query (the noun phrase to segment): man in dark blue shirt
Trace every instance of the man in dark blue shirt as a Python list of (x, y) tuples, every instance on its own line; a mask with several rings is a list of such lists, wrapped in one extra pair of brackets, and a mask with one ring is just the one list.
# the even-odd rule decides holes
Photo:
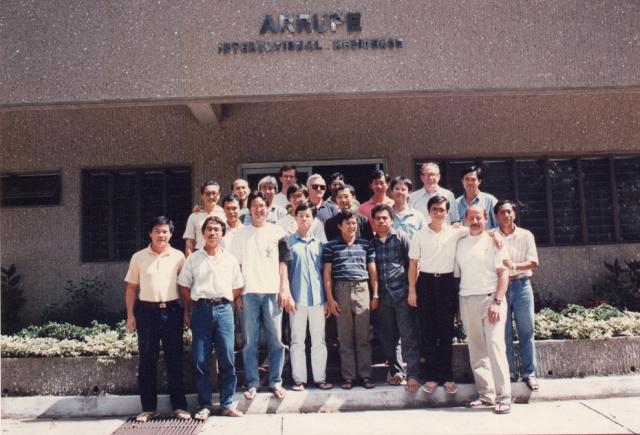
[[(374, 388), (375, 384), (371, 380), (371, 347), (369, 342), (370, 310), (375, 310), (378, 305), (378, 282), (376, 270), (374, 249), (370, 242), (356, 237), (358, 222), (354, 213), (349, 210), (343, 210), (337, 215), (341, 238), (327, 242), (323, 249), (323, 274), (327, 303), (330, 313), (337, 317), (338, 334), (340, 346), (341, 371), (343, 379), (341, 387), (345, 389), (352, 388), (354, 379), (359, 378), (365, 388)], [(373, 291), (370, 298), (368, 280)]]
[[(352, 206), (355, 199), (355, 188), (348, 184), (337, 187), (336, 201), (341, 211), (347, 210), (352, 211)], [(373, 232), (368, 220), (366, 217), (354, 211), (354, 215), (357, 223), (356, 237), (371, 240), (373, 237)], [(337, 215), (330, 218), (324, 222), (325, 228), (325, 232), (327, 240), (340, 239), (341, 235), (339, 227), (340, 221)]]

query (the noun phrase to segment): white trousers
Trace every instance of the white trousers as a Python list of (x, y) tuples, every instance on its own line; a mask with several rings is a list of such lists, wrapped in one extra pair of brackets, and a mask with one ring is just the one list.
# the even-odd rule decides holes
[(302, 382), (307, 383), (307, 367), (305, 349), (305, 343), (308, 322), (311, 341), (311, 362), (313, 378), (315, 383), (326, 381), (327, 349), (325, 339), (325, 326), (324, 305), (310, 306), (296, 306), (296, 312), (289, 313), (290, 319), (291, 337), (290, 356), (292, 371), (292, 375), (294, 382), (298, 383)]
[(505, 325), (507, 313), (506, 297), (499, 309), (499, 320), (495, 323), (490, 323), (488, 319), (488, 311), (495, 294), (490, 295), (460, 296), (460, 311), (467, 339), (470, 361), (476, 387), (481, 398), (494, 402), (506, 402), (511, 400), (511, 387), (508, 362), (506, 355), (505, 332)]

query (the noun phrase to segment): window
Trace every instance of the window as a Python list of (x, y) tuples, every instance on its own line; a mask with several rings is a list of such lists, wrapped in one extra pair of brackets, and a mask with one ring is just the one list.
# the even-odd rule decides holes
[(28, 206), (46, 206), (59, 205), (61, 202), (61, 174), (58, 170), (49, 172), (27, 173), (18, 174), (10, 173), (0, 174), (1, 194), (1, 203), (2, 207)]
[[(456, 197), (463, 193), (461, 181), (463, 168), (471, 164), (481, 164), (484, 170), (482, 190), (493, 194), (500, 199), (513, 199), (519, 206), (518, 220), (520, 224), (534, 233), (539, 245), (573, 245), (640, 241), (640, 156), (615, 156), (610, 157), (553, 158), (545, 159), (471, 159), (438, 161), (441, 168), (441, 184), (454, 191)], [(416, 161), (416, 179), (419, 179), (419, 167), (425, 160)]]
[(134, 252), (147, 245), (148, 241), (147, 228), (149, 222), (154, 216), (165, 215), (174, 222), (175, 227), (171, 242), (172, 246), (183, 250), (184, 244), (182, 237), (191, 208), (191, 172), (189, 168), (152, 168), (148, 169), (88, 170), (82, 172), (82, 261), (127, 261)]

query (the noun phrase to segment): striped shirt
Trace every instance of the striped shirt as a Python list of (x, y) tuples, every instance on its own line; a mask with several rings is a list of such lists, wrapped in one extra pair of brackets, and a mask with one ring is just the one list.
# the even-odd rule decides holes
[(378, 276), (379, 288), (381, 292), (387, 291), (395, 302), (408, 298), (408, 262), (409, 240), (404, 233), (399, 233), (392, 229), (383, 242), (376, 234), (373, 240), (373, 244), (375, 252), (375, 259)]
[(332, 264), (332, 279), (344, 281), (361, 281), (369, 279), (367, 265), (375, 262), (375, 252), (373, 246), (370, 241), (358, 238), (351, 244), (346, 243), (341, 237), (340, 239), (332, 240), (323, 246), (323, 251), (322, 256), (323, 264)]
[[(532, 261), (539, 265), (537, 250), (533, 234), (528, 230), (518, 227), (509, 235), (506, 235), (499, 230), (498, 232), (504, 239), (506, 244), (507, 256), (513, 263), (519, 263), (527, 261)], [(529, 277), (533, 276), (532, 270), (527, 270), (523, 271), (509, 271), (510, 276), (516, 276), (520, 278)]]

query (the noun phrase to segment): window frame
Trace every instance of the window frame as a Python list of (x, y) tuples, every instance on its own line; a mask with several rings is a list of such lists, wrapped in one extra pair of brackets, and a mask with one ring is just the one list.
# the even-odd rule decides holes
[(24, 171), (12, 171), (0, 172), (0, 179), (4, 185), (5, 181), (5, 178), (9, 180), (13, 178), (18, 179), (32, 177), (48, 177), (53, 176), (57, 177), (57, 194), (46, 198), (51, 198), (56, 202), (48, 203), (16, 204), (5, 203), (6, 199), (0, 190), (0, 208), (22, 208), (45, 207), (58, 207), (63, 205), (63, 173), (62, 169), (52, 169), (50, 170)]

